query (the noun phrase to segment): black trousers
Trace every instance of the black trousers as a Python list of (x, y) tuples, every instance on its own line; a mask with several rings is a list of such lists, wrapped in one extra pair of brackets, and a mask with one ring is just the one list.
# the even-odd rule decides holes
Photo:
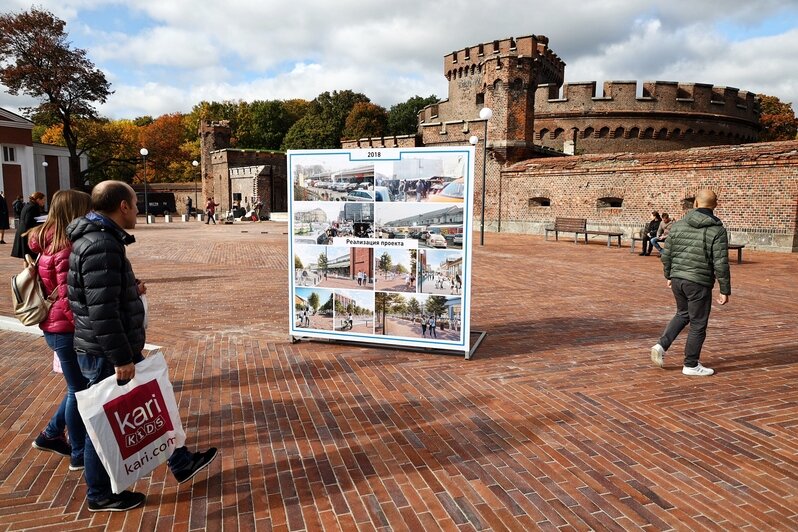
[(653, 250), (653, 246), (650, 241), (652, 235), (648, 233), (646, 233), (643, 240), (642, 241), (642, 253), (646, 254), (650, 254)]
[(689, 324), (690, 328), (685, 347), (684, 365), (688, 367), (696, 367), (699, 361), (702, 346), (706, 337), (706, 333), (712, 302), (712, 289), (687, 280), (671, 278), (672, 289), (678, 310), (667, 326), (659, 342), (666, 351), (684, 328)]

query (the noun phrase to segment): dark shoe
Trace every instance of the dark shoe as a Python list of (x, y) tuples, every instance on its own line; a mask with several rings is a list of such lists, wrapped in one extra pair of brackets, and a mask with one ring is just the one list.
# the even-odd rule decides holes
[(184, 470), (173, 473), (178, 483), (183, 483), (189, 480), (199, 472), (210, 464), (214, 460), (218, 453), (216, 448), (211, 448), (203, 453), (194, 453), (191, 466)]
[(647, 254), (644, 252), (642, 252), (638, 254), (641, 256), (645, 256)]
[(81, 458), (77, 459), (72, 458), (70, 461), (70, 464), (68, 469), (71, 471), (80, 471), (84, 469), (84, 460), (82, 456)]
[(126, 490), (119, 494), (113, 494), (107, 499), (99, 501), (88, 501), (88, 509), (92, 512), (101, 512), (105, 511), (112, 512), (120, 512), (129, 510), (137, 507), (144, 503), (146, 498), (145, 494)]
[(0, 244), (6, 244), (6, 242), (4, 240), (0, 240)]
[(42, 431), (32, 443), (32, 447), (41, 450), (55, 453), (65, 457), (71, 457), (71, 447), (63, 434), (54, 438), (48, 438)]

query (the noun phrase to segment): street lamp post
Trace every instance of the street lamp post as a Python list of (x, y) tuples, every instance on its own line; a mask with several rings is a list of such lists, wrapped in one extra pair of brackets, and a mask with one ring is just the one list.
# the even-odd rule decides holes
[[(199, 182), (195, 181), (195, 194), (194, 203), (194, 207), (196, 210), (198, 205), (197, 200), (197, 195), (198, 183)], [(199, 163), (197, 160), (193, 160), (191, 165), (195, 168), (199, 167)], [(189, 215), (192, 213), (188, 213)]]
[(139, 153), (143, 156), (144, 170), (144, 191), (145, 213), (145, 223), (149, 224), (148, 206), (147, 173), (147, 168), (146, 159), (149, 151), (145, 148), (141, 148)]
[(480, 111), (479, 115), (480, 119), (484, 121), (483, 151), (482, 184), (481, 218), (480, 235), (480, 246), (484, 245), (484, 225), (485, 219), (486, 187), (486, 170), (487, 148), (487, 138), (488, 122), (493, 114), (492, 110), (487, 107), (483, 107)]
[(48, 165), (47, 161), (43, 161), (42, 164), (44, 181), (45, 185), (45, 188), (47, 188), (47, 169)]

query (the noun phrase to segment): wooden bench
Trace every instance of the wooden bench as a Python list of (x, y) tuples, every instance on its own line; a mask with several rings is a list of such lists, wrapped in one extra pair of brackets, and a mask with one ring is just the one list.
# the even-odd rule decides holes
[(607, 246), (611, 247), (613, 238), (617, 238), (618, 247), (621, 247), (621, 239), (624, 233), (622, 232), (606, 231), (588, 230), (586, 227), (588, 221), (584, 218), (577, 218), (555, 217), (554, 227), (545, 227), (545, 240), (547, 240), (549, 232), (555, 232), (555, 240), (558, 240), (558, 236), (559, 232), (574, 233), (574, 244), (578, 243), (579, 239), (579, 235), (584, 235), (584, 240), (587, 245), (589, 235), (607, 236)]
[(742, 251), (745, 246), (745, 244), (729, 244), (728, 247), (728, 251), (737, 250), (737, 262), (738, 264), (742, 264)]
[(635, 246), (637, 241), (644, 242), (642, 241), (650, 240), (650, 238), (646, 236), (632, 236), (631, 239), (630, 253), (634, 253), (635, 251)]
[(554, 232), (556, 241), (558, 239), (559, 232), (574, 233), (574, 243), (577, 243), (579, 235), (586, 233), (586, 228), (587, 220), (583, 218), (578, 218), (556, 217), (555, 220), (554, 227), (545, 227), (545, 240), (548, 240), (548, 236), (549, 232)]

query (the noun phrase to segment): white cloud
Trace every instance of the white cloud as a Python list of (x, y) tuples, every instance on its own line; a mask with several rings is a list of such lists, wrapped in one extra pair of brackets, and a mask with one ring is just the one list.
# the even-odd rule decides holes
[[(795, 30), (767, 32), (781, 20), (798, 19), (798, 8), (793, 0), (688, 0), (584, 0), (565, 11), (562, 2), (517, 0), (441, 1), (409, 0), (399, 3), (381, 3), (358, 0), (326, 0), (198, 2), (191, 0), (43, 0), (43, 5), (68, 21), (67, 29), (77, 46), (88, 49), (90, 58), (105, 71), (116, 92), (101, 111), (116, 118), (187, 110), (203, 99), (312, 98), (324, 90), (348, 89), (359, 91), (386, 107), (416, 94), (446, 96), (446, 83), (442, 71), (442, 56), (477, 43), (533, 33), (550, 37), (550, 46), (567, 64), (566, 81), (625, 79), (706, 82), (776, 95), (785, 101), (798, 102), (798, 82), (791, 81), (798, 62), (798, 34)], [(722, 24), (752, 29), (768, 36), (742, 39), (724, 34)], [(9, 0), (16, 10), (30, 7), (21, 0)], [(0, 95), (0, 104), (12, 106), (7, 95)], [(100, 14), (113, 19), (103, 23)]]

